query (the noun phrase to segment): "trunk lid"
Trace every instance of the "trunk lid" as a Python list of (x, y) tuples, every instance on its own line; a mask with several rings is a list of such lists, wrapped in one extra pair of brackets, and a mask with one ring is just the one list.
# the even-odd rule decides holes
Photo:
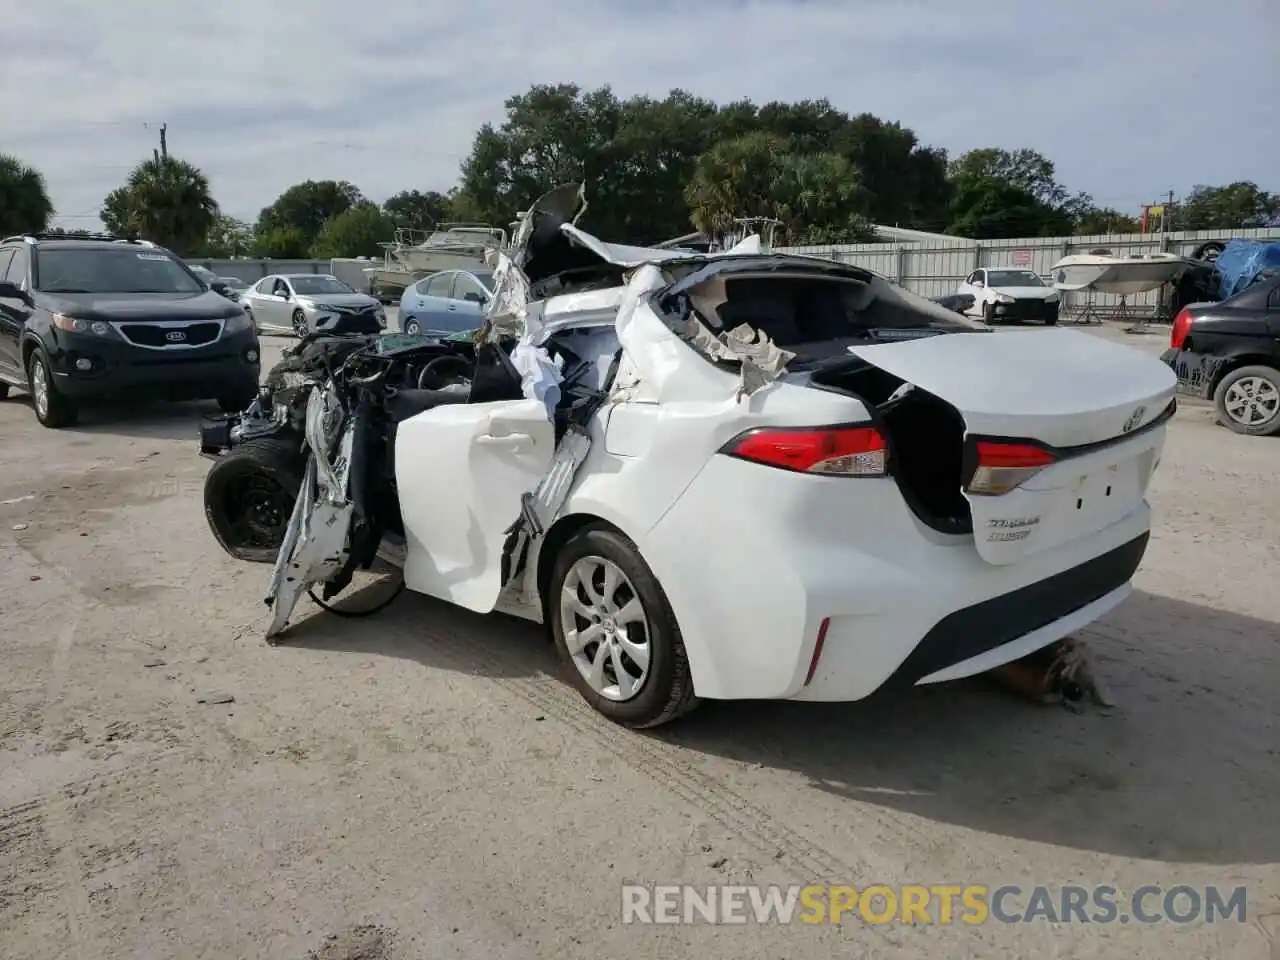
[(1004, 452), (1029, 452), (1040, 467), (1019, 485), (1001, 494), (964, 493), (972, 511), (975, 545), (980, 555), (991, 564), (1008, 564), (1100, 530), (1130, 513), (1143, 499), (1165, 438), (1163, 423), (1175, 394), (1176, 378), (1164, 363), (1138, 350), (1073, 330), (1054, 329), (978, 336), (960, 333), (886, 344), (848, 347), (851, 354), (955, 406), (965, 423), (967, 464), (963, 484), (978, 464), (978, 450), (994, 446)]

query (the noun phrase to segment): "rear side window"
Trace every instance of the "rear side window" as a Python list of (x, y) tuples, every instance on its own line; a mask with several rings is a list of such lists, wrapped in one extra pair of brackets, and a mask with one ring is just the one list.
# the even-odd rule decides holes
[(0, 281), (5, 280), (7, 268), (12, 260), (15, 252), (11, 249), (0, 249)]
[(1271, 289), (1268, 299), (1267, 306), (1268, 311), (1280, 311), (1280, 284), (1278, 284)]
[(453, 281), (453, 273), (442, 273), (429, 278), (424, 295), (429, 296), (447, 298), (449, 297)]

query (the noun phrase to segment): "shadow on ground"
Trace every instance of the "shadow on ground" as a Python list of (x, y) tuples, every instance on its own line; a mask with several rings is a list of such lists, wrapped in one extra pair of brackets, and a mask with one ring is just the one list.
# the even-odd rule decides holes
[(144, 439), (191, 440), (194, 447), (202, 417), (218, 413), (219, 407), (212, 401), (178, 402), (152, 401), (154, 402), (105, 403), (82, 406), (77, 425), (63, 429), (65, 433), (98, 436), (114, 435)]
[[(1272, 792), (1280, 773), (1280, 727), (1274, 691), (1280, 681), (1275, 624), (1137, 591), (1123, 607), (1085, 633), (1119, 707), (1082, 713), (1027, 703), (982, 678), (847, 704), (755, 702), (712, 703), (652, 735), (697, 754), (795, 771), (828, 794), (982, 832), (1114, 855), (1170, 862), (1215, 864), (1280, 862), (1280, 835)], [(537, 626), (502, 616), (483, 617), (408, 593), (386, 611), (364, 620), (344, 620), (319, 613), (293, 629), (288, 645), (302, 649), (350, 650), (403, 658), (434, 668), (491, 677), (564, 676)], [(353, 595), (342, 604), (352, 610), (370, 606), (388, 591), (382, 583)]]

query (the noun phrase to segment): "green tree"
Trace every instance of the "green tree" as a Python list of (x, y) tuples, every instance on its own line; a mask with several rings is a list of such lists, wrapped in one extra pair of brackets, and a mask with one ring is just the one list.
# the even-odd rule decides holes
[(784, 235), (779, 241), (848, 242), (870, 237), (865, 214), (868, 197), (860, 182), (859, 173), (846, 158), (834, 152), (792, 153), (788, 139), (771, 133), (757, 132), (717, 143), (699, 158), (685, 193), (694, 226), (713, 235), (728, 231), (738, 217), (769, 216), (782, 221)]
[(692, 223), (699, 230), (715, 235), (731, 229), (735, 218), (746, 216), (777, 216), (775, 194), (777, 175), (788, 146), (783, 138), (763, 132), (754, 132), (735, 138), (718, 142), (697, 160), (693, 174), (684, 194), (690, 210)]
[(311, 256), (318, 259), (342, 257), (375, 256), (381, 251), (380, 244), (386, 242), (394, 228), (392, 223), (376, 204), (366, 202), (355, 205), (325, 223), (311, 251)]
[[(785, 152), (794, 156), (825, 156), (817, 168), (833, 168), (835, 155), (856, 172), (859, 214), (879, 221), (939, 229), (947, 224), (950, 189), (945, 152), (921, 145), (911, 130), (866, 114), (851, 118), (824, 100), (757, 105), (743, 100), (722, 107), (680, 89), (670, 91), (665, 98), (635, 97), (620, 101), (607, 86), (590, 92), (571, 84), (536, 86), (506, 102), (506, 122), (481, 128), (463, 165), (459, 193), (454, 197), (455, 213), (505, 226), (538, 195), (568, 180), (586, 180), (589, 202), (583, 224), (599, 233), (638, 242), (662, 240), (688, 231), (690, 221), (685, 188), (692, 188), (698, 163), (718, 145), (759, 134), (786, 142)], [(810, 204), (807, 228), (846, 232), (849, 195), (843, 191), (834, 207), (840, 211), (832, 225), (817, 222), (825, 213)], [(705, 197), (712, 187), (704, 179), (694, 190)]]
[(255, 240), (252, 227), (244, 222), (225, 215), (218, 215), (197, 255), (219, 259), (248, 256), (253, 249)]
[(202, 247), (219, 214), (218, 206), (211, 195), (208, 180), (200, 170), (189, 163), (174, 157), (156, 157), (139, 164), (131, 173), (126, 183), (105, 198), (100, 218), (110, 231), (136, 234), (168, 248), (182, 256), (190, 256)]
[(1139, 219), (1111, 208), (1090, 207), (1081, 211), (1076, 219), (1074, 232), (1079, 235), (1121, 234), (1138, 233), (1142, 227)]
[(975, 239), (993, 239), (1026, 236), (1050, 236), (1071, 233), (1080, 214), (1091, 204), (1086, 195), (1073, 196), (1056, 180), (1053, 163), (1035, 151), (1025, 149), (1009, 151), (997, 147), (972, 150), (953, 161), (949, 170), (952, 192), (948, 233)]
[(282, 227), (255, 232), (251, 253), (256, 257), (274, 259), (304, 259), (309, 257), (310, 245), (302, 231), (296, 228)]
[(437, 224), (452, 218), (451, 203), (450, 197), (435, 191), (421, 192), (417, 190), (408, 190), (396, 194), (384, 202), (382, 209), (388, 221), (396, 227), (404, 227), (425, 230), (433, 229)]
[(359, 203), (367, 202), (358, 188), (347, 181), (314, 181), (308, 180), (288, 188), (269, 206), (261, 211), (255, 229), (260, 238), (272, 238), (274, 243), (288, 238), (291, 244), (296, 237), (302, 237), (302, 248), (307, 251), (315, 242), (325, 222)]
[(1272, 224), (1280, 217), (1280, 194), (1273, 194), (1261, 189), (1254, 182), (1243, 181), (1217, 187), (1200, 185), (1194, 187), (1189, 196), (1175, 207), (1173, 215), (1174, 228), (1180, 230), (1223, 229), (1260, 227)]
[(0, 237), (29, 232), (38, 232), (46, 229), (55, 212), (48, 193), (44, 177), (38, 170), (23, 163), (15, 156), (8, 154), (0, 154)]

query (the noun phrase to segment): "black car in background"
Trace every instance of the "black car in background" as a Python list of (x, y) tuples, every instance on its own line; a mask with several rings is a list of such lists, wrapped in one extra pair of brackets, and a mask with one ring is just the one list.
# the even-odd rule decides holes
[(73, 425), (83, 402), (139, 396), (167, 399), (216, 399), (225, 411), (240, 411), (256, 397), (260, 370), (259, 340), (252, 322), (240, 305), (213, 291), (174, 254), (149, 242), (98, 235), (87, 237), (35, 234), (0, 240), (0, 398), (13, 387), (30, 391), (38, 422), (52, 428)]
[(1234, 296), (1219, 302), (1190, 304), (1181, 308), (1172, 325), (1170, 347), (1161, 357), (1177, 374), (1180, 391), (1214, 402), (1220, 421), (1234, 432), (1254, 436), (1280, 435), (1280, 274), (1261, 279)]

